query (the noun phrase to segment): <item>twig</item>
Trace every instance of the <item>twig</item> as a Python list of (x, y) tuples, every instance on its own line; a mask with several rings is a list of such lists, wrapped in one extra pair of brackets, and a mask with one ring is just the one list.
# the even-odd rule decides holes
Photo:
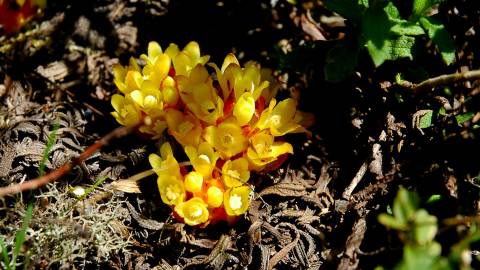
[(57, 169), (52, 172), (29, 181), (5, 187), (0, 188), (0, 198), (10, 194), (14, 194), (19, 193), (24, 191), (36, 189), (56, 180), (57, 179), (65, 175), (75, 166), (80, 164), (94, 153), (104, 146), (108, 144), (111, 140), (125, 136), (135, 130), (147, 121), (147, 119), (143, 119), (136, 124), (131, 126), (126, 126), (117, 128), (100, 139), (90, 146), (83, 152), (79, 156), (75, 158), (70, 162), (64, 165)]
[(438, 76), (439, 77), (430, 78), (418, 84), (414, 84), (410, 82), (406, 81), (401, 82), (400, 85), (407, 88), (416, 93), (420, 93), (433, 88), (437, 86), (451, 84), (464, 81), (473, 80), (480, 80), (480, 70), (472, 70), (474, 71), (461, 72), (463, 73), (446, 74)]
[(368, 167), (368, 163), (365, 161), (361, 166), (357, 172), (355, 176), (352, 180), (350, 184), (346, 189), (342, 195), (343, 198), (347, 200), (349, 200), (352, 193), (355, 188), (362, 179), (366, 172)]

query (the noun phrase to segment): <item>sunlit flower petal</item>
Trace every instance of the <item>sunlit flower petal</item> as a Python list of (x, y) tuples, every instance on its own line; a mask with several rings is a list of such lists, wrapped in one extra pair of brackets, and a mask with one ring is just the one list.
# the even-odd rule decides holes
[(186, 175), (184, 180), (185, 188), (187, 191), (192, 192), (192, 193), (201, 191), (203, 183), (203, 176), (199, 172), (193, 171), (191, 172), (190, 172)]
[(244, 158), (239, 158), (234, 160), (227, 160), (222, 168), (222, 178), (224, 182), (227, 187), (237, 187), (245, 184), (249, 180), (250, 174), (248, 166), (248, 161)]
[(224, 192), (218, 187), (214, 186), (210, 186), (207, 191), (207, 203), (209, 207), (216, 208), (221, 206), (223, 202)]
[(242, 130), (236, 123), (223, 122), (217, 126), (209, 126), (205, 129), (204, 133), (204, 137), (207, 142), (215, 148), (223, 159), (227, 159), (240, 153), (246, 149), (248, 143), (246, 137), (243, 135)]
[(226, 213), (230, 216), (237, 216), (241, 215), (247, 211), (250, 203), (250, 199), (251, 189), (247, 186), (242, 186), (238, 187), (232, 188), (225, 192), (224, 197), (224, 206)]
[(247, 150), (247, 158), (249, 162), (250, 168), (258, 171), (264, 168), (268, 164), (275, 161), (279, 156), (288, 153), (292, 154), (293, 150), (292, 146), (286, 142), (274, 142), (274, 137), (266, 132), (260, 132), (252, 137), (250, 140), (250, 146)]
[(209, 217), (209, 213), (207, 208), (207, 204), (200, 198), (195, 197), (183, 203), (178, 204), (174, 209), (177, 214), (182, 217), (187, 225), (193, 226), (201, 224), (207, 222)]
[(198, 149), (188, 144), (185, 148), (185, 152), (190, 160), (193, 166), (196, 171), (202, 174), (205, 179), (210, 179), (211, 177), (217, 161), (219, 157), (219, 154), (215, 152), (211, 145), (207, 142), (199, 143)]
[(190, 114), (184, 114), (178, 110), (170, 109), (166, 111), (166, 119), (168, 126), (168, 131), (171, 135), (175, 137), (178, 142), (183, 146), (189, 145), (193, 146), (197, 146), (199, 144), (202, 131), (201, 125), (199, 120)]
[(173, 176), (167, 175), (159, 175), (157, 182), (162, 201), (168, 205), (177, 205), (181, 203), (185, 200), (186, 195), (184, 186), (183, 182), (179, 179)]

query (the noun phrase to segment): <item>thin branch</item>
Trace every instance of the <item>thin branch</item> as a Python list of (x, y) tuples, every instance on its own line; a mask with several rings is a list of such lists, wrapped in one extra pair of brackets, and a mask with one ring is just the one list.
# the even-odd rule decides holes
[(49, 173), (29, 181), (5, 187), (0, 188), (0, 197), (4, 197), (4, 196), (18, 193), (29, 190), (33, 190), (43, 186), (65, 175), (74, 167), (80, 164), (89, 157), (104, 146), (108, 144), (111, 140), (123, 137), (134, 131), (143, 124), (149, 120), (147, 119), (143, 119), (136, 124), (131, 126), (126, 126), (117, 128), (100, 139), (86, 149), (79, 156), (74, 158), (72, 161)]
[(465, 81), (474, 80), (480, 80), (480, 70), (472, 70), (474, 71), (461, 72), (463, 73), (446, 74), (438, 76), (439, 77), (430, 78), (418, 84), (414, 84), (407, 81), (403, 81), (400, 85), (404, 87), (409, 89), (415, 93), (420, 93), (441, 85), (446, 85)]
[(368, 163), (365, 161), (361, 166), (354, 177), (351, 182), (342, 195), (343, 198), (347, 200), (349, 200), (353, 191), (359, 183), (363, 178), (368, 168)]

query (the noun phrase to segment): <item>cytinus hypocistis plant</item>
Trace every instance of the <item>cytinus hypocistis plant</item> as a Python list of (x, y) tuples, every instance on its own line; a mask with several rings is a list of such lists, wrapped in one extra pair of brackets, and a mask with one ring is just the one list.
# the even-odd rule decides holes
[(165, 130), (182, 146), (188, 158), (190, 171), (179, 164), (169, 143), (164, 143), (160, 148), (160, 155), (150, 154), (149, 159), (151, 165), (158, 176), (157, 184), (162, 201), (173, 208), (175, 216), (187, 224), (205, 226), (220, 220), (233, 221), (248, 210), (252, 190), (249, 185), (251, 171), (260, 172), (284, 159), (285, 155), (294, 153), (291, 144), (282, 140), (282, 136), (288, 133), (306, 132), (305, 128), (300, 124), (303, 114), (296, 110), (297, 101), (289, 98), (278, 102), (274, 97), (279, 87), (273, 80), (269, 81), (271, 74), (260, 68), (257, 63), (251, 62), (242, 67), (233, 53), (226, 56), (221, 67), (209, 62), (209, 56), (201, 56), (199, 45), (195, 42), (191, 42), (182, 50), (173, 43), (164, 51), (157, 42), (149, 42), (148, 53), (139, 56), (144, 64), (140, 65), (132, 57), (128, 66), (117, 65), (113, 68), (115, 85), (121, 93), (113, 95), (111, 102), (115, 111), (111, 113), (121, 125), (133, 125), (147, 115), (151, 121), (141, 126), (139, 131), (156, 139), (160, 138)]

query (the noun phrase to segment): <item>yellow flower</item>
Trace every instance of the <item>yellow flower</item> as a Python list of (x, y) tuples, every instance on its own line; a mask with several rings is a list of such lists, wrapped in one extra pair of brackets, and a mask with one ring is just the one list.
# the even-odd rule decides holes
[(169, 175), (162, 174), (158, 176), (157, 182), (158, 188), (163, 202), (168, 205), (177, 205), (181, 203), (185, 200), (186, 195), (185, 191), (184, 184), (179, 178)]
[(299, 123), (301, 120), (301, 115), (296, 110), (296, 106), (297, 104), (295, 100), (291, 98), (288, 98), (276, 104), (276, 99), (272, 99), (267, 110), (263, 111), (256, 125), (256, 127), (262, 130), (269, 128), (272, 135), (276, 136), (280, 136), (284, 135), (288, 133), (297, 133), (307, 131)]
[(237, 124), (225, 121), (217, 126), (208, 126), (204, 131), (204, 139), (218, 151), (222, 159), (227, 159), (240, 153), (247, 148), (247, 138), (243, 135), (242, 130)]
[(199, 120), (190, 114), (184, 114), (178, 110), (172, 109), (166, 110), (166, 116), (165, 116), (167, 123), (169, 132), (182, 146), (191, 145), (196, 147), (199, 144), (202, 131), (201, 125)]
[(235, 78), (236, 76), (238, 77), (241, 72), (241, 68), (239, 63), (236, 57), (232, 54), (228, 54), (225, 58), (220, 70), (217, 65), (213, 63), (208, 64), (216, 70), (217, 79), (219, 83), (220, 87), (222, 91), (222, 96), (224, 100), (227, 100), (233, 90)]
[(270, 134), (264, 131), (256, 134), (250, 139), (250, 146), (247, 150), (247, 158), (249, 162), (251, 168), (258, 171), (264, 168), (267, 164), (272, 162), (276, 160), (278, 156), (288, 153), (292, 154), (293, 150), (292, 146), (286, 142), (274, 142), (274, 137)]
[(148, 112), (152, 110), (161, 111), (163, 110), (163, 105), (162, 98), (163, 96), (158, 86), (154, 85), (151, 81), (145, 81), (142, 85), (140, 89), (132, 91), (128, 94), (136, 104), (146, 112)]
[(188, 76), (191, 70), (198, 64), (204, 65), (209, 60), (209, 56), (201, 56), (199, 46), (197, 42), (192, 41), (186, 45), (184, 49), (180, 52), (178, 52), (178, 47), (172, 47), (171, 54), (176, 54), (172, 58), (175, 71), (176, 75), (183, 75)]
[(184, 219), (185, 223), (191, 226), (198, 225), (207, 222), (209, 217), (209, 213), (207, 207), (207, 205), (201, 198), (195, 197), (187, 201), (182, 203), (178, 204), (174, 209), (177, 214)]
[(191, 72), (189, 76), (177, 76), (178, 87), (182, 101), (186, 104), (187, 108), (199, 119), (210, 124), (215, 124), (218, 118), (223, 117), (223, 101), (217, 94), (215, 89), (212, 84), (212, 80), (204, 66), (199, 64)]
[(236, 102), (234, 106), (233, 113), (237, 120), (237, 123), (241, 126), (243, 126), (249, 123), (253, 116), (255, 112), (255, 101), (252, 94), (248, 92), (247, 92), (243, 94), (242, 94)]
[(182, 176), (180, 172), (180, 167), (176, 159), (174, 158), (172, 149), (169, 143), (164, 143), (160, 149), (161, 156), (154, 154), (149, 154), (149, 161), (153, 169), (157, 175), (162, 176), (164, 175), (171, 176), (178, 179), (182, 179)]
[(207, 202), (208, 206), (213, 208), (217, 208), (221, 206), (223, 202), (224, 192), (218, 187), (214, 186), (210, 186), (207, 191)]
[(191, 172), (189, 172), (185, 177), (184, 181), (185, 189), (190, 192), (192, 192), (192, 193), (201, 191), (203, 183), (203, 176), (199, 172), (193, 171)]
[(220, 70), (216, 65), (212, 64), (216, 71), (218, 81), (222, 90), (224, 101), (228, 98), (232, 90), (234, 91), (234, 96), (235, 100), (239, 100), (244, 93), (250, 93), (255, 101), (260, 97), (264, 89), (266, 89), (269, 85), (269, 81), (262, 80), (261, 75), (261, 70), (257, 65), (249, 64), (242, 69), (237, 59), (233, 54), (228, 54), (224, 61)]
[(160, 46), (157, 42), (150, 42), (148, 45), (148, 55), (143, 54), (139, 57), (144, 60), (145, 60), (146, 64), (142, 71), (145, 80), (148, 80), (152, 82), (152, 84), (157, 86), (157, 89), (160, 85), (160, 84), (168, 74), (171, 66), (171, 61), (170, 57), (166, 54), (164, 54)]
[(140, 69), (134, 58), (130, 58), (129, 66), (125, 67), (119, 64), (113, 65), (114, 82), (118, 89), (123, 93), (128, 93), (136, 89), (139, 89), (141, 84), (143, 80), (142, 74), (140, 73)]
[(224, 182), (227, 187), (237, 187), (242, 185), (246, 183), (250, 177), (250, 173), (248, 169), (248, 161), (244, 158), (240, 158), (233, 160), (227, 160), (222, 168), (222, 177)]
[(126, 98), (123, 96), (118, 94), (114, 94), (111, 99), (111, 103), (115, 111), (111, 113), (119, 123), (125, 126), (133, 125), (137, 123), (140, 119), (142, 114), (139, 108), (135, 104), (131, 98)]
[(167, 76), (163, 81), (161, 86), (163, 97), (164, 102), (170, 106), (175, 106), (178, 102), (179, 98), (179, 94), (177, 89), (176, 88), (176, 83), (173, 77)]
[(241, 215), (247, 211), (250, 203), (250, 197), (251, 191), (248, 186), (241, 186), (239, 187), (231, 188), (224, 193), (224, 206), (226, 213), (230, 216), (237, 216)]
[(195, 170), (201, 174), (205, 179), (210, 179), (211, 177), (217, 161), (219, 157), (219, 154), (215, 152), (211, 145), (207, 142), (203, 142), (199, 144), (198, 149), (193, 146), (189, 145), (185, 146), (185, 152), (190, 160)]

